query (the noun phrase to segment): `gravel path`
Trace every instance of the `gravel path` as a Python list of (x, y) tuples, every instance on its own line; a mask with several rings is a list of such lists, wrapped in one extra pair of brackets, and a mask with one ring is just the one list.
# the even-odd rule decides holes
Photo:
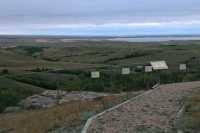
[(132, 99), (128, 102), (120, 106), (113, 110), (110, 110), (105, 112), (99, 116), (92, 120), (92, 122), (86, 132), (89, 133), (167, 133), (171, 131), (174, 120), (176, 117), (178, 112), (182, 106), (181, 102), (183, 97), (187, 95), (194, 88), (200, 87), (200, 81), (196, 82), (192, 82), (162, 85), (157, 89), (147, 92), (142, 95)]

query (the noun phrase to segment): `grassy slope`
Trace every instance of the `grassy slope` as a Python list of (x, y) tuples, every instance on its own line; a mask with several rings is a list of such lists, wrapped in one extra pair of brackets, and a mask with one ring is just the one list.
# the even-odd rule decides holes
[(30, 84), (44, 88), (48, 89), (52, 89), (54, 90), (58, 88), (60, 89), (63, 88), (66, 90), (77, 90), (81, 89), (79, 87), (80, 85), (78, 84), (80, 81), (79, 77), (75, 75), (69, 74), (60, 74), (54, 73), (40, 72), (36, 72), (34, 73), (17, 74), (15, 75), (13, 74), (9, 76), (8, 77), (15, 80), (26, 83)]
[(0, 65), (0, 69), (6, 68), (11, 69), (18, 70), (33, 69), (38, 67), (51, 68), (61, 68), (74, 69), (78, 69), (94, 67), (97, 65), (90, 64), (84, 63), (86, 64), (82, 64), (74, 62), (66, 62), (62, 61), (56, 62), (49, 61), (38, 58), (35, 58), (29, 55), (25, 54), (19, 53), (13, 50), (9, 50), (1, 49), (0, 47), (0, 61), (1, 59)]
[(0, 113), (5, 107), (10, 106), (14, 106), (22, 99), (28, 96), (30, 96), (34, 94), (41, 93), (44, 89), (27, 84), (19, 82), (9, 79), (2, 77), (0, 77)]
[(180, 129), (185, 132), (188, 133), (198, 133), (200, 130), (200, 89), (198, 89), (196, 90), (192, 93), (190, 97), (185, 100), (185, 109), (182, 116), (181, 117), (177, 124), (178, 129)]

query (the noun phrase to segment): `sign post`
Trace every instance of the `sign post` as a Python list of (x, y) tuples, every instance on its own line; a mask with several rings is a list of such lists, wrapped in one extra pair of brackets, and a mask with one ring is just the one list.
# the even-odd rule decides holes
[[(126, 68), (122, 68), (121, 73), (123, 75), (130, 75), (131, 72), (129, 67), (124, 67)], [(128, 81), (129, 77), (127, 76), (122, 78), (127, 78), (124, 80), (126, 85), (126, 89), (128, 89)]]

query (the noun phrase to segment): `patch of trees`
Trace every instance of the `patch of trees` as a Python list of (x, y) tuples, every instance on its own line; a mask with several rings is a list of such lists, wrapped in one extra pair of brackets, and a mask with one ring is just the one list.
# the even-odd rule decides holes
[(18, 90), (14, 90), (10, 88), (1, 88), (0, 91), (0, 112), (2, 112), (6, 107), (10, 106), (14, 106), (23, 98), (22, 94), (20, 94), (16, 91)]
[(123, 76), (125, 75), (116, 74), (118, 75), (111, 75), (103, 76), (99, 79), (88, 79), (84, 81), (83, 82), (83, 89), (89, 91), (100, 91), (113, 92), (130, 91), (143, 90), (147, 89), (151, 89), (152, 86), (159, 82), (162, 84), (179, 82), (190, 81), (200, 80), (200, 73), (192, 73), (172, 72), (159, 72), (157, 73), (139, 73)]
[[(33, 74), (12, 75), (6, 76), (9, 78), (22, 82), (48, 89), (62, 89), (68, 91), (86, 91), (109, 92), (117, 92), (128, 91), (147, 90), (149, 89), (158, 82), (162, 84), (179, 82), (200, 80), (200, 70), (197, 72), (172, 72), (166, 71), (162, 72), (148, 73), (140, 72), (128, 75), (124, 75), (108, 72), (102, 72), (99, 79), (90, 79), (90, 73), (78, 71), (73, 71), (67, 70), (65, 71), (61, 71), (58, 73), (43, 73), (41, 72)], [(19, 86), (16, 89), (16, 84), (8, 84), (10, 86), (0, 87), (0, 111), (2, 111), (5, 107), (9, 106), (13, 106), (17, 104), (20, 100), (26, 97), (36, 93), (34, 89), (28, 89), (25, 86), (24, 88)], [(2, 83), (6, 84), (11, 80), (2, 80)]]
[(120, 57), (116, 57), (108, 59), (104, 61), (106, 63), (114, 61), (126, 59), (140, 57), (150, 55), (148, 53), (136, 52), (135, 53), (124, 55), (126, 56)]
[(26, 54), (30, 55), (34, 55), (33, 54), (42, 52), (45, 47), (41, 47), (31, 46), (19, 46), (16, 48), (21, 49), (26, 52)]
[(9, 73), (8, 69), (4, 69), (1, 71), (1, 75), (5, 75)]
[(140, 72), (128, 75), (123, 75), (114, 73), (104, 72), (101, 73), (101, 77), (98, 79), (91, 79), (90, 77), (90, 73), (87, 72), (64, 70), (56, 73), (39, 73), (35, 74), (23, 75), (11, 76), (10, 78), (14, 79), (21, 82), (27, 83), (44, 88), (49, 89), (64, 89), (70, 91), (80, 91), (78, 90), (87, 91), (112, 92), (131, 91), (149, 89), (158, 82), (163, 83), (161, 84), (170, 83), (188, 81), (200, 80), (200, 73), (196, 73), (189, 72), (191, 73), (181, 72), (170, 72), (166, 71), (162, 72), (148, 73)]

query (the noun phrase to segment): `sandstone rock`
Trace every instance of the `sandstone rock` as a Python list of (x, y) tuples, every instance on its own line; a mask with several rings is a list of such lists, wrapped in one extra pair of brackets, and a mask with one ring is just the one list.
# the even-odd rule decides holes
[(30, 97), (29, 97), (22, 101), (21, 101), (20, 105), (22, 105), (25, 109), (29, 109), (42, 108), (52, 107), (57, 104), (55, 103), (57, 102), (56, 99), (49, 97), (37, 95), (35, 95)]
[(109, 95), (105, 93), (87, 92), (71, 92), (52, 90), (48, 90), (46, 91), (45, 91), (39, 95), (34, 95), (27, 98), (21, 101), (20, 104), (23, 108), (28, 109), (46, 108), (52, 107), (56, 105), (57, 104), (61, 104), (66, 103), (72, 101), (84, 100), (93, 99), (99, 97), (105, 96)]

